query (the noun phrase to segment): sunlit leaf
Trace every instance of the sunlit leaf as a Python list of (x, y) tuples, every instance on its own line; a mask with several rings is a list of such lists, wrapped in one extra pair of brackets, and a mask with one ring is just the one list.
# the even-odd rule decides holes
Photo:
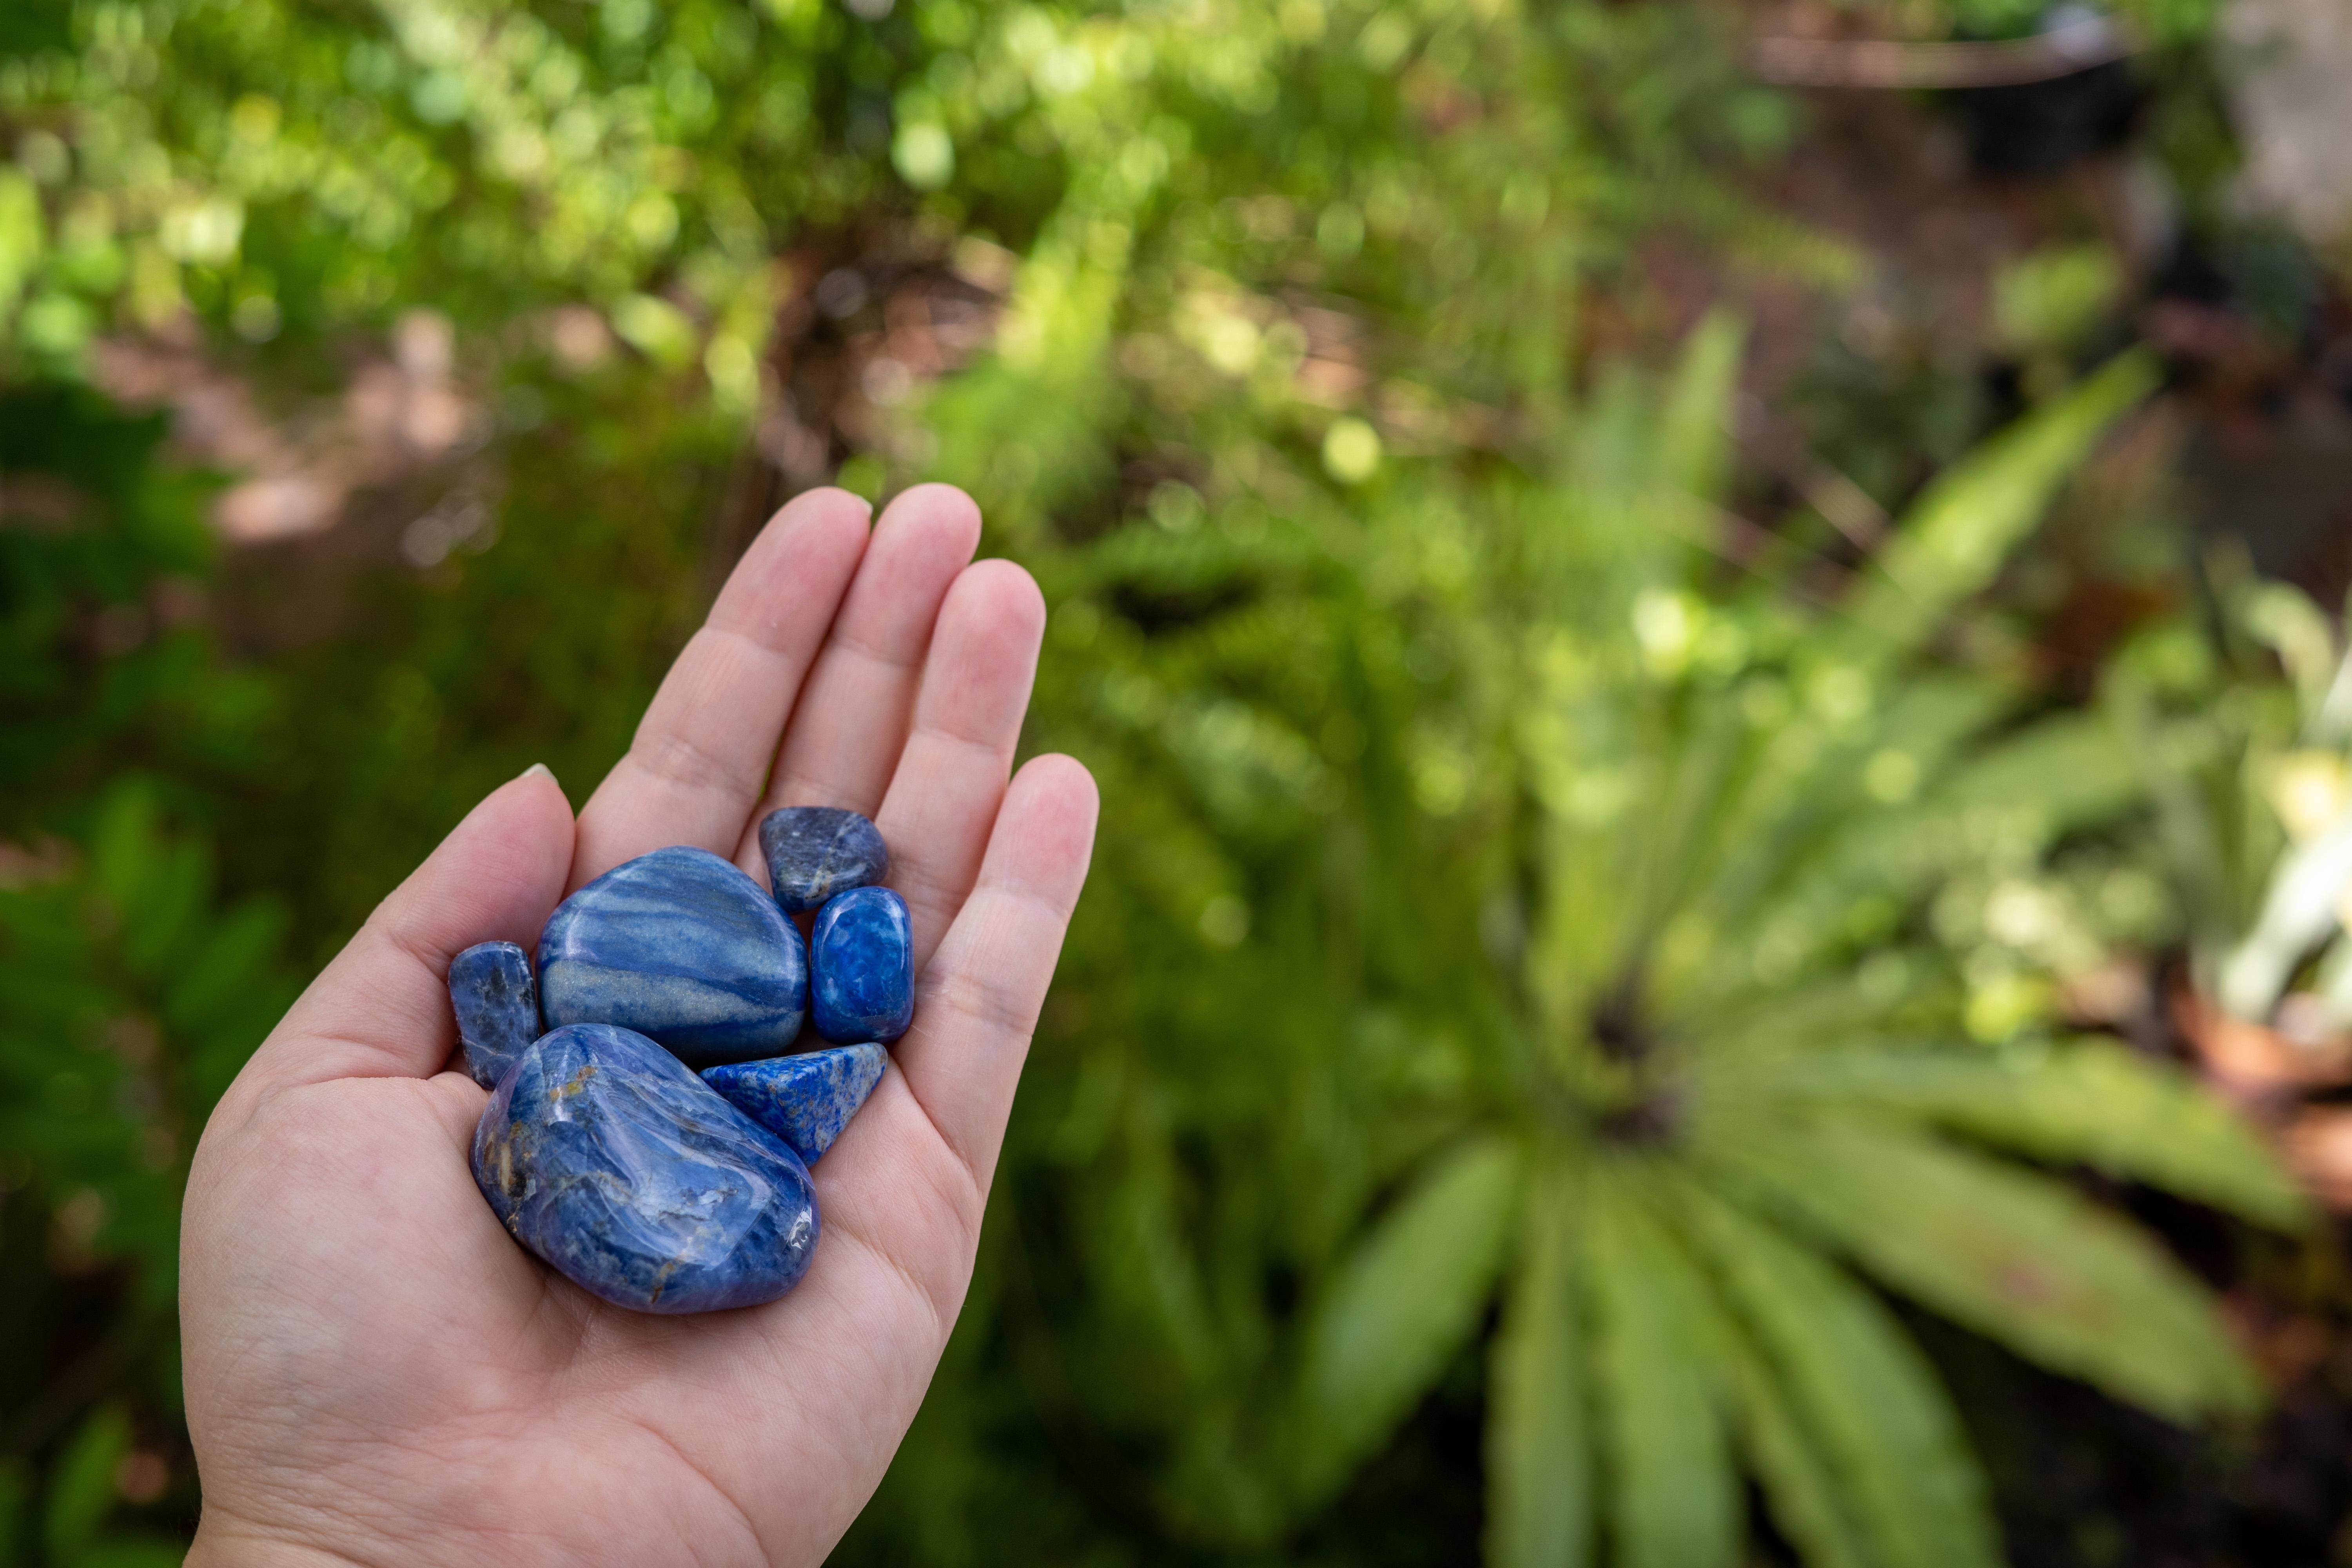
[(1959, 813), (1979, 806), (2030, 811), (2045, 834), (2109, 818), (2142, 797), (2145, 784), (2126, 741), (2105, 713), (2067, 713), (2042, 720), (2010, 735), (1960, 766), (1934, 795), (1937, 808)]
[(1858, 1525), (1847, 1512), (1835, 1473), (1818, 1442), (1799, 1419), (1788, 1388), (1744, 1329), (1729, 1324), (1723, 1334), (1722, 1362), (1732, 1395), (1740, 1444), (1760, 1483), (1774, 1521), (1809, 1568), (1864, 1568), (1867, 1562)]
[(1688, 334), (1661, 411), (1658, 427), (1657, 475), (1664, 485), (1707, 504), (1721, 493), (1733, 445), (1733, 426), (1729, 413), (1736, 391), (1746, 337), (1745, 326), (1726, 310), (1708, 314)]
[(2074, 1374), (2171, 1419), (2249, 1408), (2258, 1387), (2201, 1289), (2142, 1232), (2055, 1183), (1898, 1128), (1841, 1119), (1782, 1117), (1728, 1121), (1707, 1139), (1703, 1157), (1714, 1169), (1789, 1213), (1889, 1285), (2052, 1369)]
[(1903, 646), (1929, 635), (1955, 604), (1986, 586), (2020, 538), (2036, 524), (2052, 500), (2116, 421), (2147, 396), (2159, 384), (2160, 369), (2151, 353), (2137, 350), (2119, 356), (2069, 392), (2030, 413), (1940, 476), (1903, 517), (1854, 605), (1858, 621), (1891, 632)]
[(2050, 1047), (1990, 1055), (1976, 1051), (1842, 1052), (1781, 1061), (1760, 1072), (1743, 1089), (1808, 1104), (1843, 1106), (1910, 1114), (2037, 1157), (2083, 1162), (2111, 1175), (2147, 1183), (2274, 1226), (2294, 1226), (2308, 1218), (2309, 1205), (2279, 1163), (2238, 1115), (2187, 1074), (2105, 1041), (2086, 1039)]
[[(1829, 1488), (1871, 1545), (1867, 1559), (1895, 1568), (1994, 1568), (2001, 1560), (1986, 1490), (1956, 1414), (1925, 1359), (1885, 1306), (1842, 1271), (1693, 1182), (1674, 1187), (1676, 1215), (1787, 1391), (1790, 1405), (1824, 1459)], [(1810, 1484), (1788, 1500), (1792, 1513), (1810, 1518), (1822, 1510)]]
[(1461, 1145), (1429, 1169), (1370, 1229), (1344, 1267), (1311, 1326), (1300, 1385), (1297, 1460), (1302, 1489), (1310, 1493), (1328, 1488), (1389, 1434), (1465, 1342), (1491, 1292), (1514, 1211), (1521, 1160), (1514, 1144), (1484, 1136)]
[(1674, 1237), (1657, 1222), (1629, 1182), (1596, 1181), (1587, 1206), (1587, 1295), (1594, 1321), (1594, 1378), (1601, 1420), (1608, 1518), (1614, 1561), (1624, 1568), (1726, 1568), (1736, 1560), (1743, 1526), (1736, 1477), (1708, 1351), (1706, 1286)]
[(1522, 1231), (1522, 1251), (1490, 1363), (1490, 1414), (1486, 1447), (1490, 1511), (1486, 1557), (1496, 1568), (1582, 1568), (1591, 1549), (1592, 1457), (1582, 1367), (1586, 1347), (1577, 1279), (1579, 1212), (1573, 1194), (1549, 1184), (1530, 1195)]

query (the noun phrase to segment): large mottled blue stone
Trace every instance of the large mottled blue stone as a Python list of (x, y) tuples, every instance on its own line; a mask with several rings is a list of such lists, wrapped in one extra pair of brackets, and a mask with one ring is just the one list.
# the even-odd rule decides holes
[(881, 1079), (888, 1055), (879, 1044), (860, 1044), (705, 1069), (700, 1076), (734, 1107), (784, 1140), (804, 1162), (814, 1163), (833, 1143)]
[(717, 855), (690, 847), (671, 847), (626, 861), (580, 889), (558, 907), (542, 931), (538, 954), (541, 1001), (547, 1025), (612, 1023), (651, 1037), (694, 1068), (768, 1056), (789, 1050), (801, 1027), (806, 1005), (806, 957), (799, 931), (750, 876)]
[(903, 898), (889, 889), (866, 887), (838, 894), (822, 908), (811, 931), (810, 947), (812, 1011), (817, 1034), (835, 1043), (896, 1040), (908, 1028), (914, 1008), (910, 919)]
[(767, 815), (760, 824), (759, 839), (770, 871), (774, 898), (785, 910), (795, 912), (817, 909), (837, 893), (879, 882), (887, 871), (888, 858), (886, 844), (873, 822), (858, 812), (839, 808), (809, 806), (781, 808)]
[(467, 1073), (482, 1087), (494, 1089), (506, 1071), (542, 1032), (530, 956), (517, 943), (495, 942), (474, 945), (457, 954), (451, 962), (446, 978)]
[(788, 1146), (735, 1110), (669, 1053), (638, 1034), (607, 1025), (558, 1027), (528, 1048), (491, 1098), (476, 1130), (471, 1163), (478, 1184), (512, 1236), (564, 1276), (609, 1302), (646, 1312), (682, 1313), (751, 1305), (782, 1296), (802, 1279), (818, 1241), (820, 1220), (807, 1168)]

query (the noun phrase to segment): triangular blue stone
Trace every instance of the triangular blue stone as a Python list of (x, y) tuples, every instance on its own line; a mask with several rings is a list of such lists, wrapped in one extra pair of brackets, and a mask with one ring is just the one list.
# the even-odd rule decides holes
[(715, 1067), (703, 1070), (701, 1078), (737, 1109), (786, 1142), (803, 1161), (813, 1163), (830, 1147), (882, 1077), (888, 1052), (879, 1045), (861, 1044), (772, 1058)]

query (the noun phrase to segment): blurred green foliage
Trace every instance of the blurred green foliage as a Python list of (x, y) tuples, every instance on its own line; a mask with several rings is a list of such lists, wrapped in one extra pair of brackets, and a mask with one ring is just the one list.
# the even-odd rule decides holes
[[(2058, 984), (2168, 926), (2133, 837), (2143, 775), (2115, 723), (2040, 691), (1983, 591), (2095, 444), (2148, 389), (2135, 357), (2068, 386), (2070, 344), (2099, 282), (2062, 258), (2011, 285), (2020, 346), (2049, 354), (2034, 412), (1945, 471), (1864, 571), (1825, 580), (1806, 551), (1725, 514), (1738, 331), (1710, 317), (1663, 378), (1628, 367), (1679, 323), (1642, 247), (1697, 243), (1756, 271), (1835, 286), (1859, 263), (1741, 195), (1790, 135), (1789, 106), (1736, 78), (1730, 16), (1697, 5), (917, 5), (84, 0), (0, 21), (0, 290), (10, 389), (1, 422), (5, 869), (0, 1267), (30, 1280), (0, 1373), (0, 1561), (125, 1563), (194, 1502), (173, 1419), (172, 1216), (189, 1145), (213, 1095), (289, 993), (474, 798), (538, 760), (581, 796), (613, 759), (712, 582), (713, 528), (781, 384), (775, 326), (843, 275), (839, 332), (887, 333), (892, 269), (987, 279), (993, 347), (960, 371), (865, 400), (845, 479), (878, 493), (927, 476), (967, 484), (1055, 605), (1028, 746), (1076, 752), (1105, 785), (1098, 860), (1024, 1087), (972, 1294), (929, 1402), (844, 1561), (1194, 1559), (1425, 1560), (1706, 1564), (1739, 1555), (1752, 1474), (1776, 1529), (1813, 1563), (1986, 1563), (1999, 1549), (1966, 1436), (1881, 1287), (2171, 1417), (2243, 1411), (2257, 1394), (2202, 1294), (2141, 1232), (1999, 1151), (2144, 1182), (2275, 1223), (2297, 1205), (2238, 1128), (2181, 1082), (2109, 1046), (2053, 1037)], [(223, 573), (200, 517), (213, 485), (156, 458), (160, 421), (119, 414), (79, 385), (98, 344), (182, 331), (283, 410), (338, 387), (349, 356), (416, 306), (455, 321), (458, 384), (491, 411), (497, 530), (422, 567), (356, 578), (327, 634), (269, 641), (252, 628), (304, 580)], [(562, 326), (583, 308), (620, 353), (569, 353)], [(1934, 417), (1938, 458), (1969, 447), (1967, 398)]]
[(2223, 546), (2205, 564), (2214, 614), (2153, 628), (2120, 656), (2108, 681), (2107, 703), (2153, 782), (2158, 837), (2179, 905), (2192, 912), (2188, 932), (2197, 990), (2239, 1019), (2267, 1024), (2291, 992), (2315, 1006), (2295, 1028), (2341, 1028), (2352, 1023), (2352, 946), (2342, 938), (2341, 894), (2352, 849), (2352, 662), (2337, 624), (2294, 585), (2256, 580), (2242, 552)]
[[(1757, 1473), (1781, 1533), (1814, 1562), (1994, 1561), (1982, 1484), (1933, 1374), (1850, 1268), (2039, 1360), (2177, 1417), (2247, 1408), (2255, 1387), (2196, 1285), (2113, 1216), (1971, 1146), (2081, 1163), (2285, 1225), (2301, 1203), (2248, 1134), (2188, 1081), (2108, 1046), (2049, 1038), (2055, 984), (2163, 919), (2146, 875), (2111, 837), (2140, 800), (2130, 752), (2103, 715), (2042, 709), (1998, 645), (1972, 658), (1946, 617), (1983, 586), (2096, 441), (2153, 384), (2145, 361), (2123, 359), (1958, 465), (1921, 498), (1874, 567), (1822, 606), (1769, 579), (1727, 594), (1691, 540), (1715, 540), (1737, 334), (1718, 321), (1698, 332), (1671, 385), (1618, 384), (1559, 425), (1568, 445), (1547, 472), (1402, 470), (1342, 503), (1302, 499), (1271, 517), (1244, 493), (1173, 530), (1147, 513), (1060, 566), (1056, 668), (1091, 695), (1043, 699), (1040, 739), (1088, 757), (1117, 803), (1174, 799), (1141, 816), (1112, 812), (1029, 1094), (1003, 1250), (1006, 1331), (1095, 1463), (1127, 1470), (1166, 1531), (1231, 1550), (1267, 1549), (1313, 1519), (1465, 1354), (1486, 1361), (1487, 1550), (1496, 1562), (1580, 1561), (1604, 1537), (1621, 1562), (1730, 1562), (1745, 1531), (1736, 1467)], [(1155, 888), (1188, 821), (1223, 867), (1177, 903)], [(914, 1447), (990, 1444), (950, 1390), (927, 1408)], [(1182, 597), (1218, 607), (1139, 639), (1112, 606)], [(1139, 969), (1128, 955), (1228, 947), (1223, 959)], [(1013, 1528), (981, 1509), (940, 1539)]]

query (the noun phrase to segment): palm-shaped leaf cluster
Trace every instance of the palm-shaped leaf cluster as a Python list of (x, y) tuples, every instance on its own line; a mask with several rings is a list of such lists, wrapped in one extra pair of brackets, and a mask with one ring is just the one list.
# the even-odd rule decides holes
[[(1901, 1296), (2038, 1362), (2176, 1420), (2247, 1410), (2259, 1392), (2206, 1294), (2147, 1235), (2039, 1166), (2078, 1164), (2278, 1225), (2296, 1222), (2302, 1202), (2251, 1135), (2184, 1076), (2112, 1044), (1973, 1019), (1966, 975), (1927, 913), (1947, 883), (1993, 852), (2030, 862), (2128, 816), (2143, 793), (2130, 752), (2100, 712), (2038, 710), (2026, 685), (1952, 651), (1952, 630), (2068, 478), (2152, 385), (2143, 361), (2120, 360), (1997, 437), (1929, 489), (1868, 568), (1799, 596), (1768, 558), (1727, 588), (1696, 542), (1717, 539), (1737, 333), (1704, 328), (1663, 397), (1626, 384), (1579, 410), (1558, 479), (1387, 489), (1348, 517), (1258, 507), (1181, 536), (1140, 524), (1062, 562), (1052, 592), (1234, 602), (1139, 646), (1078, 600), (1083, 695), (1050, 694), (1049, 711), (1086, 707), (1129, 742), (1088, 750), (1142, 820), (1105, 852), (1180, 910), (1235, 889), (1256, 910), (1251, 940), (1176, 994), (1087, 984), (1094, 951), (1175, 939), (1120, 905), (1074, 937), (1072, 992), (1100, 1003), (1078, 1079), (1056, 1082), (1049, 1028), (1042, 1090), (1055, 1162), (1097, 1165), (1075, 1214), (1094, 1318), (1059, 1313), (1060, 1355), (1130, 1374), (1080, 1414), (1158, 1451), (1154, 1496), (1175, 1529), (1234, 1542), (1275, 1540), (1322, 1509), (1485, 1338), (1489, 1558), (1505, 1564), (1731, 1563), (1747, 1533), (1742, 1471), (1758, 1479), (1776, 1527), (1816, 1564), (1985, 1563), (2000, 1556), (1985, 1484), (1946, 1393), (1885, 1297)], [(1323, 819), (1322, 865), (1269, 853)], [(1296, 1308), (1263, 1289), (1269, 1268), (1300, 1278)], [(1442, 635), (1445, 669), (1433, 694), (1427, 645)]]
[[(1983, 1484), (1945, 1393), (1873, 1285), (1908, 1298), (2034, 1360), (2177, 1420), (2247, 1408), (2257, 1390), (2202, 1290), (2147, 1237), (2066, 1184), (1998, 1156), (2082, 1163), (2274, 1223), (2292, 1223), (2299, 1202), (2246, 1131), (2185, 1079), (2107, 1043), (2032, 1041), (1991, 1050), (1960, 1030), (1950, 960), (1906, 938), (1909, 922), (1975, 837), (1998, 830), (2047, 844), (2128, 804), (2134, 778), (2101, 721), (2066, 714), (2019, 722), (2019, 694), (1991, 677), (1934, 665), (1923, 653), (1953, 609), (1981, 587), (2104, 431), (2147, 391), (2147, 367), (2123, 360), (1993, 442), (1928, 492), (1877, 566), (1841, 597), (1842, 615), (1776, 628), (1765, 612), (1661, 599), (1617, 647), (1593, 639), (1527, 695), (1519, 750), (1539, 807), (1527, 868), (1537, 920), (1523, 959), (1522, 1100), (1496, 1108), (1490, 1141), (1438, 1166), (1376, 1227), (1362, 1257), (1393, 1257), (1410, 1234), (1450, 1238), (1379, 1280), (1342, 1276), (1321, 1332), (1361, 1341), (1349, 1292), (1454, 1293), (1455, 1310), (1391, 1315), (1399, 1342), (1465, 1317), (1507, 1251), (1507, 1306), (1491, 1378), (1495, 1558), (1527, 1564), (1582, 1561), (1601, 1521), (1618, 1563), (1681, 1565), (1735, 1561), (1743, 1532), (1736, 1468), (1756, 1474), (1780, 1529), (1815, 1563), (1978, 1563), (2000, 1560)], [(1654, 444), (1653, 506), (1684, 507), (1717, 461), (1697, 412), (1720, 405), (1730, 342), (1718, 327), (1696, 342)], [(1517, 1205), (1517, 1243), (1471, 1255), (1472, 1207)], [(1701, 668), (1710, 633), (1748, 656)], [(1379, 1363), (1386, 1347), (1353, 1343), (1353, 1361)]]

